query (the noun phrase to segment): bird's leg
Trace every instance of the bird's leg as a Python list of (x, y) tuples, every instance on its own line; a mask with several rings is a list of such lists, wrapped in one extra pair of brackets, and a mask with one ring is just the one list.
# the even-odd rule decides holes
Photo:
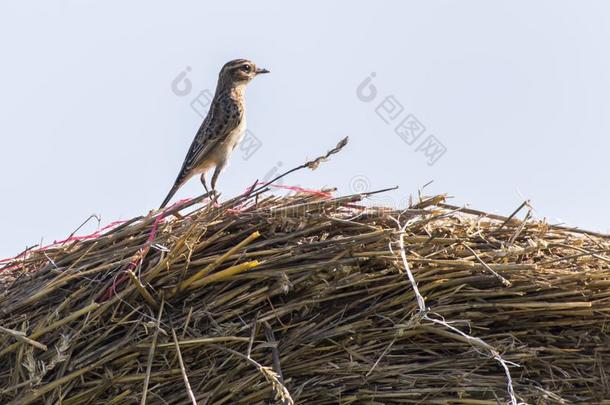
[(216, 190), (216, 183), (219, 175), (222, 169), (222, 166), (218, 165), (217, 167), (216, 165), (211, 181), (211, 186), (213, 191), (215, 192)]
[(205, 177), (205, 173), (206, 172), (202, 173), (200, 179), (206, 192), (206, 194), (209, 194), (209, 192), (206, 181)]

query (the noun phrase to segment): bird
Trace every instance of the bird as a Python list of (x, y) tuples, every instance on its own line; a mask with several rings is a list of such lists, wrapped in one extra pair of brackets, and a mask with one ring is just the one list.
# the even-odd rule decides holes
[(216, 183), (220, 173), (227, 163), (231, 153), (243, 138), (246, 130), (245, 99), (245, 87), (256, 76), (271, 72), (266, 69), (257, 67), (254, 63), (246, 59), (236, 59), (228, 62), (221, 68), (214, 96), (208, 112), (196, 134), (173, 185), (159, 209), (164, 208), (181, 186), (194, 176), (200, 174), (200, 179), (207, 193), (209, 193), (205, 176), (214, 167), (211, 183), (212, 190), (216, 191)]

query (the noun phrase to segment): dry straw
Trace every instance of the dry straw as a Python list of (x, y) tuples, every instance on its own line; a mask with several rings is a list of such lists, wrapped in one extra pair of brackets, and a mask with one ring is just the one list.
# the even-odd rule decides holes
[(507, 218), (445, 204), (444, 197), (422, 198), (404, 211), (365, 205), (366, 194), (329, 198), (326, 193), (300, 193), (287, 197), (270, 196), (266, 184), (227, 202), (184, 203), (131, 221), (97, 237), (29, 254), (7, 265), (0, 300), (0, 404), (209, 404), (262, 403), (303, 404), (366, 403), (487, 404), (508, 403), (555, 404), (610, 403), (610, 318), (610, 237), (517, 218), (519, 211)]

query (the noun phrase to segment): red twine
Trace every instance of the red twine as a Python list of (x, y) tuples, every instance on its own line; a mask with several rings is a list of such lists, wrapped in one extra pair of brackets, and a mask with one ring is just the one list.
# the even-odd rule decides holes
[(100, 297), (98, 302), (104, 302), (111, 298), (116, 292), (116, 288), (127, 279), (126, 271), (135, 271), (144, 259), (149, 251), (150, 247), (153, 243), (158, 230), (159, 224), (165, 217), (167, 211), (177, 206), (185, 203), (191, 201), (191, 199), (183, 199), (162, 210), (153, 223), (149, 236), (145, 245), (136, 253), (124, 272), (121, 272), (115, 279), (112, 284), (104, 294)]

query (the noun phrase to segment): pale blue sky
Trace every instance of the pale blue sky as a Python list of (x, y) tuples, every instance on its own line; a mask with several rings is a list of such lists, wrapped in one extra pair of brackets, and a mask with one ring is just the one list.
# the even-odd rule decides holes
[[(340, 193), (399, 185), (400, 189), (380, 202), (399, 203), (425, 183), (434, 180), (427, 192), (454, 194), (454, 202), (507, 215), (526, 198), (532, 199), (536, 217), (608, 232), (610, 95), (610, 3), (601, 1), (425, 1), (335, 2), (237, 1), (209, 4), (199, 1), (12, 1), (0, 2), (0, 152), (0, 258), (16, 254), (27, 245), (64, 238), (92, 213), (101, 215), (103, 224), (145, 213), (159, 205), (171, 185), (201, 119), (189, 105), (201, 90), (214, 88), (218, 70), (228, 60), (244, 56), (273, 72), (253, 81), (247, 95), (249, 129), (263, 144), (248, 160), (239, 149), (218, 182), (224, 196), (234, 195), (281, 164), (285, 170), (319, 154), (347, 134), (352, 140), (344, 152), (315, 172), (303, 172), (285, 181), (307, 187), (337, 186)], [(394, 132), (397, 122), (412, 114), (427, 130), (410, 146)], [(403, 106), (403, 112), (387, 124), (376, 113), (376, 108), (389, 95)], [(419, 147), (433, 134), (447, 151), (432, 167)], [(367, 103), (357, 97), (356, 88), (373, 71), (377, 98)], [(192, 91), (183, 97), (172, 93), (172, 81), (188, 66)], [(200, 194), (202, 185), (195, 179), (178, 193), (177, 198)], [(83, 232), (96, 230), (94, 223)]]

